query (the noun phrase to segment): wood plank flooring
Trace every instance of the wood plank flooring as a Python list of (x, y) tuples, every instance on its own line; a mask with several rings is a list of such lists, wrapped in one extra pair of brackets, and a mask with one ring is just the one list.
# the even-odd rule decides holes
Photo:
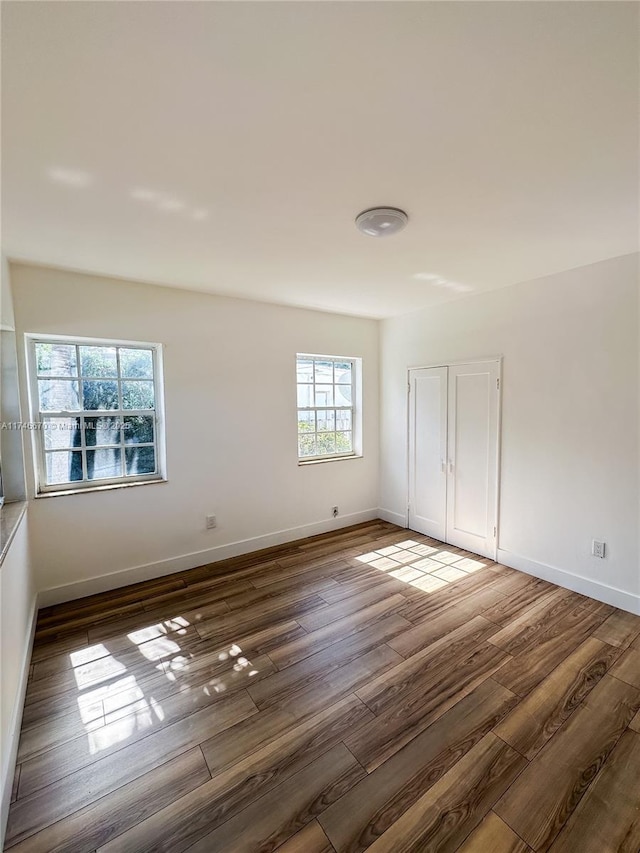
[(607, 853), (640, 851), (640, 618), (380, 520), (39, 611), (5, 844), (10, 853), (257, 853), (357, 853), (364, 850), (423, 853)]

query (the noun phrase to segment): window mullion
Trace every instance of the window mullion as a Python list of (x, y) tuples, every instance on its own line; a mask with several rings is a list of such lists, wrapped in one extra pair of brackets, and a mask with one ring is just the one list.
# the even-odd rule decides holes
[[(118, 420), (121, 425), (119, 430), (120, 436), (121, 457), (120, 462), (121, 474), (122, 478), (126, 477), (125, 451), (124, 440), (124, 415), (119, 414), (123, 411), (122, 386), (122, 377), (120, 351), (121, 347), (117, 346), (116, 351), (117, 381), (118, 403)], [(153, 372), (155, 381), (155, 366)]]
[(85, 433), (86, 426), (84, 414), (80, 415), (81, 441), (81, 455), (83, 478), (83, 482), (88, 482), (88, 463), (86, 449), (86, 431)]
[(82, 371), (80, 357), (80, 349), (79, 345), (76, 345), (76, 364), (78, 380), (78, 400), (81, 412), (84, 408), (84, 393), (82, 377)]
[[(88, 463), (86, 451), (86, 446), (85, 425), (84, 414), (77, 414), (80, 420), (81, 432), (81, 450), (82, 478), (83, 482), (89, 482), (88, 475)], [(80, 346), (76, 344), (76, 363), (78, 378), (78, 388), (79, 404), (81, 408), (81, 412), (85, 412), (84, 390), (82, 368), (80, 354)]]

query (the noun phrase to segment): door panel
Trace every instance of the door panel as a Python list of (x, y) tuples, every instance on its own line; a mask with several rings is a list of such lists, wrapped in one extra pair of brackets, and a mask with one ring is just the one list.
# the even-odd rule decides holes
[(498, 396), (499, 363), (493, 361), (480, 363), (453, 366), (449, 368), (448, 395), (448, 458), (446, 542), (493, 558), (496, 552), (497, 494)]
[(447, 435), (447, 367), (411, 370), (409, 374), (410, 380), (409, 425), (409, 528), (441, 540), (445, 539), (446, 523), (446, 457)]

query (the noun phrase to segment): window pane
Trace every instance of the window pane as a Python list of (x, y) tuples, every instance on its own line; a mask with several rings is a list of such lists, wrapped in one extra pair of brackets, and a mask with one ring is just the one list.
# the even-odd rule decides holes
[(151, 350), (124, 348), (120, 348), (119, 352), (120, 356), (120, 375), (124, 378), (153, 378), (153, 359)]
[(102, 417), (98, 418), (85, 418), (85, 442), (87, 447), (94, 446), (121, 444), (121, 431), (120, 426), (121, 422), (118, 417)]
[(338, 432), (336, 435), (336, 452), (341, 453), (348, 453), (353, 452), (352, 432)]
[(338, 406), (348, 406), (352, 405), (352, 390), (351, 386), (343, 385), (335, 385), (335, 392), (336, 396), (335, 403)]
[(313, 385), (298, 384), (297, 389), (297, 403), (298, 407), (308, 407), (313, 406)]
[(92, 380), (85, 380), (83, 383), (83, 404), (84, 410), (107, 410), (119, 408), (118, 399), (118, 384), (114, 381)]
[(55, 452), (46, 454), (46, 481), (48, 485), (62, 484), (81, 480), (83, 479), (82, 464), (82, 453), (79, 451)]
[(153, 382), (145, 381), (122, 381), (122, 404), (124, 409), (153, 409), (155, 406), (154, 393), (154, 386)]
[(317, 411), (317, 428), (318, 432), (325, 432), (329, 431), (333, 432), (335, 429), (335, 410), (329, 410), (325, 411)]
[(315, 431), (315, 413), (312, 411), (298, 411), (298, 433), (307, 433)]
[(117, 377), (116, 347), (90, 346), (79, 346), (80, 354), (81, 370), (82, 376), (93, 377)]
[(78, 384), (78, 380), (38, 380), (39, 404), (40, 411), (79, 411), (81, 407), (79, 401)]
[(148, 443), (154, 441), (154, 416), (126, 416), (124, 419), (124, 440), (126, 444)]
[(315, 380), (316, 384), (321, 383), (333, 383), (333, 361), (315, 361)]
[(352, 430), (352, 414), (351, 410), (338, 410), (336, 413), (336, 430)]
[(347, 362), (337, 362), (334, 364), (335, 376), (335, 383), (351, 384), (352, 380), (351, 363)]
[(297, 382), (312, 383), (313, 381), (313, 361), (308, 359), (297, 359)]
[(104, 449), (87, 450), (87, 478), (90, 480), (122, 477), (121, 452), (120, 448), (102, 448)]
[(316, 443), (314, 435), (299, 435), (298, 439), (299, 457), (316, 456)]
[(315, 406), (332, 406), (334, 403), (333, 391), (334, 385), (315, 385)]
[(39, 343), (35, 344), (36, 354), (37, 374), (42, 375), (65, 376), (77, 376), (76, 349), (75, 345), (66, 345), (55, 343)]
[(76, 447), (81, 446), (81, 418), (46, 418), (43, 422), (44, 444), (46, 450), (52, 450)]
[(336, 452), (335, 433), (322, 433), (317, 436), (317, 455), (332, 454)]
[(153, 447), (129, 447), (125, 449), (126, 465), (126, 474), (130, 476), (155, 473), (156, 469), (155, 462), (155, 451)]

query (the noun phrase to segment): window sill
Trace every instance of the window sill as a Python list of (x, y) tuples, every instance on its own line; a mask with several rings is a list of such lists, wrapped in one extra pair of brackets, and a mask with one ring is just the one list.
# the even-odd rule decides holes
[(48, 498), (71, 495), (88, 494), (107, 491), (117, 489), (126, 489), (130, 488), (164, 483), (168, 482), (166, 478), (157, 478), (133, 482), (113, 483), (98, 486), (70, 489), (41, 492), (34, 495), (35, 499)]
[(350, 454), (350, 455), (330, 457), (326, 458), (303, 460), (298, 460), (298, 466), (302, 467), (333, 462), (341, 462), (356, 459), (362, 459), (364, 454)]
[(1, 566), (13, 540), (14, 536), (27, 509), (27, 502), (21, 500), (12, 502), (5, 502), (0, 509), (0, 564)]

